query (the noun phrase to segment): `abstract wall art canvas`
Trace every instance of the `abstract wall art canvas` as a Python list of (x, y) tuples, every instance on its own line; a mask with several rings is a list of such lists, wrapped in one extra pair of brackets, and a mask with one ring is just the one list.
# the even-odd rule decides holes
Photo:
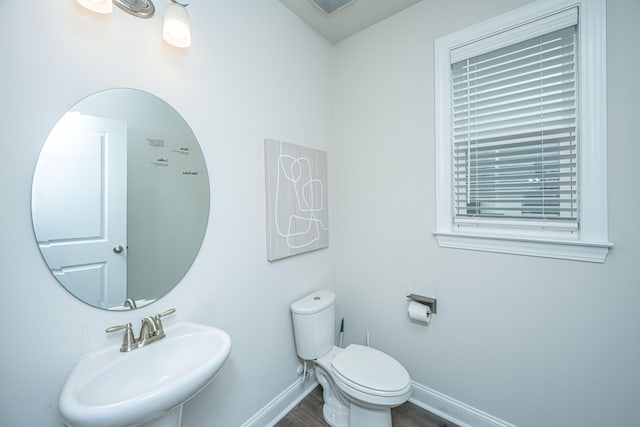
[(271, 261), (327, 247), (329, 243), (328, 204), (327, 183), (327, 152), (276, 140), (266, 139), (265, 144), (267, 258)]

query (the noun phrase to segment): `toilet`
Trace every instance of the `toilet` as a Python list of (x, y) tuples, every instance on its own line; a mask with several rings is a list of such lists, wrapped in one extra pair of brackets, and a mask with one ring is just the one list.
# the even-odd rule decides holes
[(407, 371), (400, 363), (384, 352), (363, 345), (352, 344), (343, 349), (335, 346), (335, 293), (325, 290), (319, 290), (291, 304), (295, 342), (298, 356), (304, 360), (314, 362), (316, 377), (323, 389), (323, 415), (326, 422), (333, 427), (392, 427), (390, 408), (398, 406), (407, 401), (411, 394), (411, 379)]

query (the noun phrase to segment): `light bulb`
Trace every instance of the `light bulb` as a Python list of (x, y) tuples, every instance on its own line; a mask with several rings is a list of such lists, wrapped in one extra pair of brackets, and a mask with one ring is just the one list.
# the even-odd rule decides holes
[(79, 4), (88, 9), (94, 12), (105, 14), (111, 13), (113, 9), (113, 5), (112, 0), (76, 0)]
[(163, 38), (171, 45), (182, 48), (190, 46), (191, 42), (191, 32), (188, 12), (186, 10), (182, 5), (176, 3), (172, 3), (167, 6), (164, 14), (163, 27)]

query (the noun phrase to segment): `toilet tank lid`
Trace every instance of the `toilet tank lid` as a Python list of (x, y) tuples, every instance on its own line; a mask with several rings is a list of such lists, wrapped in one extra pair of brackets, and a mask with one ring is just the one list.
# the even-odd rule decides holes
[(320, 290), (310, 294), (291, 304), (290, 306), (292, 313), (305, 315), (314, 314), (327, 308), (335, 303), (335, 295), (333, 292), (325, 290)]

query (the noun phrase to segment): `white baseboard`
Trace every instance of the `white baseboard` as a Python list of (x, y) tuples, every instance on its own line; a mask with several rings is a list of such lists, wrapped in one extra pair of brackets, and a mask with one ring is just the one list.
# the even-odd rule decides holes
[(319, 385), (313, 373), (307, 379), (303, 387), (300, 380), (293, 383), (244, 423), (241, 427), (272, 427), (288, 413), (314, 389)]
[[(517, 426), (486, 413), (430, 388), (412, 381), (412, 394), (409, 401), (416, 405), (433, 413), (462, 427), (517, 427)], [(279, 421), (313, 390), (319, 385), (314, 375), (310, 375), (302, 388), (300, 380), (293, 383), (244, 423), (241, 427), (272, 427)]]
[(516, 427), (515, 425), (500, 419), (443, 394), (413, 381), (412, 386), (412, 394), (409, 401), (433, 413), (462, 427)]

